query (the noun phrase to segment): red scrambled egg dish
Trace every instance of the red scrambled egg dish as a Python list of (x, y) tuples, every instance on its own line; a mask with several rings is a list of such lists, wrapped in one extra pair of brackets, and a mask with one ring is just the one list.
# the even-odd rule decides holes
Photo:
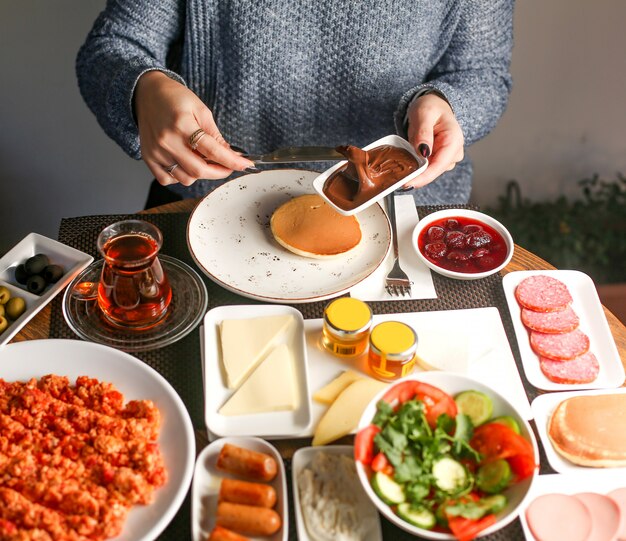
[(133, 400), (124, 405), (124, 396), (110, 384), (86, 377), (79, 377), (73, 386), (66, 377), (47, 375), (39, 380), (33, 379), (27, 382), (7, 382), (0, 378), (0, 541), (100, 540), (119, 535), (129, 511), (134, 504), (146, 504), (152, 501), (154, 490), (165, 483), (167, 475), (157, 443), (160, 421), (159, 411), (150, 400)]

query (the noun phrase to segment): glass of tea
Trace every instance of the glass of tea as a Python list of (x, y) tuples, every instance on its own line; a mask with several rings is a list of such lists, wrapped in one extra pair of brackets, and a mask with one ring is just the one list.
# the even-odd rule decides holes
[(161, 231), (153, 224), (140, 220), (124, 220), (107, 226), (98, 236), (97, 246), (104, 259), (97, 297), (99, 306), (107, 320), (117, 326), (145, 329), (152, 327), (164, 318), (171, 302), (172, 292), (168, 279), (158, 258), (163, 239)]

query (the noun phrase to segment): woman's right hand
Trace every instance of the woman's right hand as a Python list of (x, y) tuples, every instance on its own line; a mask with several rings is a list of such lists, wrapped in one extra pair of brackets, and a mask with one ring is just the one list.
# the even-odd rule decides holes
[[(162, 72), (156, 70), (147, 72), (141, 76), (135, 88), (134, 103), (139, 132), (142, 158), (158, 182), (164, 186), (178, 182), (187, 186), (199, 179), (219, 179), (227, 177), (235, 170), (241, 171), (254, 166), (254, 163), (232, 150), (217, 128), (210, 110), (194, 93)], [(192, 150), (189, 139), (200, 128), (206, 133), (197, 142), (197, 151)]]

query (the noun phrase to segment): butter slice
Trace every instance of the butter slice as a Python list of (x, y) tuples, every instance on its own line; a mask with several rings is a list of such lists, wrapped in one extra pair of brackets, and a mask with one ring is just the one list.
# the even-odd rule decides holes
[(342, 391), (326, 412), (316, 427), (312, 443), (313, 446), (324, 445), (349, 434), (356, 429), (364, 410), (377, 393), (388, 386), (388, 384), (369, 378), (363, 378), (352, 383)]
[(352, 370), (348, 369), (313, 394), (313, 399), (320, 403), (330, 405), (347, 386), (356, 381), (364, 378), (364, 376)]
[(227, 388), (236, 389), (241, 383), (257, 366), (275, 344), (282, 333), (286, 331), (293, 319), (292, 314), (244, 319), (227, 319), (222, 321), (220, 327), (220, 333), (223, 365), (226, 377)]
[(292, 355), (288, 347), (284, 344), (279, 344), (260, 364), (219, 410), (220, 414), (228, 416), (243, 415), (296, 409), (298, 402), (295, 384)]

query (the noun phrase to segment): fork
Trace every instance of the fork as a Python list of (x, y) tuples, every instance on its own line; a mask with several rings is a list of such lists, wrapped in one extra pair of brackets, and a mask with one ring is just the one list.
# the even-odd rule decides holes
[(385, 288), (390, 296), (400, 296), (411, 295), (411, 282), (406, 273), (401, 268), (399, 264), (399, 255), (396, 223), (395, 196), (392, 191), (386, 198), (388, 214), (391, 225), (392, 236), (394, 255), (394, 263), (392, 268), (385, 278)]

